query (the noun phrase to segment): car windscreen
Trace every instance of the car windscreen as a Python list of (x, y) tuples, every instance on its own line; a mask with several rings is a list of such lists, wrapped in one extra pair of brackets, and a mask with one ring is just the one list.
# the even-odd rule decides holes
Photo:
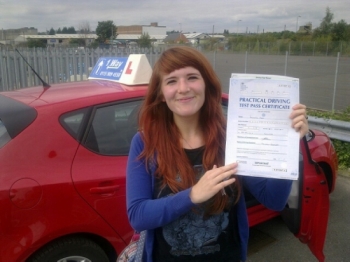
[(0, 148), (4, 146), (7, 142), (15, 137), (20, 133), (34, 121), (37, 115), (37, 111), (33, 108), (20, 102), (6, 96), (0, 94)]

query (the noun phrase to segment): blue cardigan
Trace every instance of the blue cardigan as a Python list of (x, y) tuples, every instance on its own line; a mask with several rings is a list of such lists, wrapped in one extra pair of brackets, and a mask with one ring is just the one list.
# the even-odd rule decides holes
[[(147, 171), (144, 160), (137, 158), (145, 147), (139, 132), (134, 137), (131, 144), (127, 167), (126, 186), (127, 198), (127, 209), (129, 221), (132, 227), (139, 232), (147, 229), (146, 243), (143, 258), (143, 262), (152, 262), (152, 256), (154, 237), (154, 229), (166, 225), (191, 210), (194, 205), (191, 201), (189, 196), (191, 188), (185, 190), (171, 196), (165, 198), (153, 199), (153, 194), (155, 166), (149, 166)], [(240, 180), (258, 201), (270, 209), (278, 211), (282, 210), (285, 206), (291, 190), (292, 180), (270, 179), (253, 177), (241, 176)], [(248, 219), (244, 197), (242, 195), (237, 204), (237, 217), (241, 247), (241, 260), (245, 262), (247, 255), (247, 251), (249, 231)]]

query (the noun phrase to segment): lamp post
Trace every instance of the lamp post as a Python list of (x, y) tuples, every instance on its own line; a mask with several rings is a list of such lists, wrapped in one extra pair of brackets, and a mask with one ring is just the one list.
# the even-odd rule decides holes
[(183, 24), (179, 23), (180, 27), (180, 34), (182, 31), (182, 25)]
[(298, 18), (302, 16), (297, 16), (296, 25), (296, 32), (295, 30), (296, 34), (298, 30), (297, 31), (298, 25)]
[(243, 20), (238, 20), (237, 25), (237, 34), (238, 36), (239, 26), (239, 22)]

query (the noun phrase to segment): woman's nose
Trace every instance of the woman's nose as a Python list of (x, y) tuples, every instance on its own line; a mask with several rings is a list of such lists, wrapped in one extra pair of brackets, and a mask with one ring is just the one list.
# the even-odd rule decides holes
[(187, 92), (189, 89), (187, 81), (183, 80), (185, 79), (180, 79), (178, 83), (179, 83), (178, 88), (178, 92), (183, 93), (183, 92)]

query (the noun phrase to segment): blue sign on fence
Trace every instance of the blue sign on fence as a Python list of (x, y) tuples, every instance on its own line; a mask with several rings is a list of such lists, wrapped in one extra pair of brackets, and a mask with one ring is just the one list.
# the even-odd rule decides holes
[(127, 57), (100, 57), (90, 74), (88, 79), (102, 79), (118, 81), (120, 78), (122, 74), (128, 59)]

